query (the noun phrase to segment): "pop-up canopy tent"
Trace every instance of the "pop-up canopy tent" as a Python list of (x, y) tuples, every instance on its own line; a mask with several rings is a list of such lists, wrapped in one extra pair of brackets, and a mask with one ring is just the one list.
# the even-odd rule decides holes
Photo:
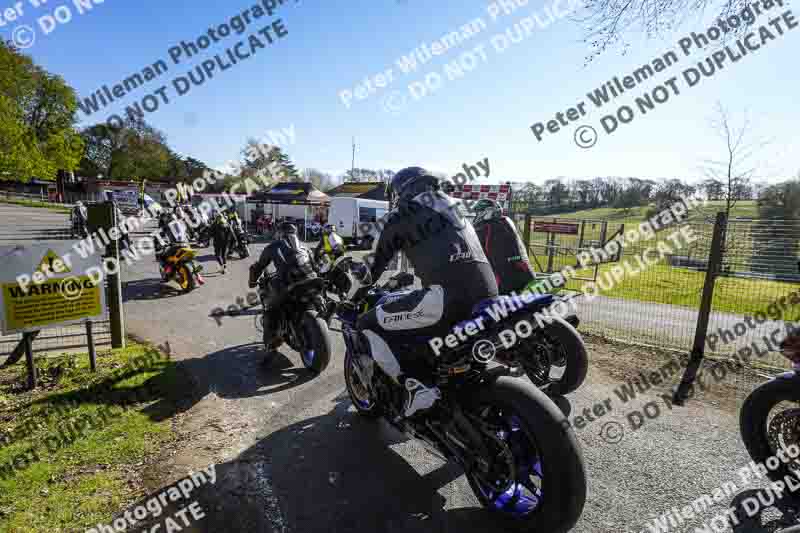
[(313, 217), (313, 213), (325, 209), (330, 203), (330, 197), (316, 188), (313, 184), (305, 182), (283, 182), (275, 185), (266, 191), (252, 195), (247, 200), (247, 205), (255, 205), (256, 209), (270, 206), (263, 211), (274, 220), (284, 217), (302, 218), (304, 222), (304, 227), (307, 233), (308, 223)]

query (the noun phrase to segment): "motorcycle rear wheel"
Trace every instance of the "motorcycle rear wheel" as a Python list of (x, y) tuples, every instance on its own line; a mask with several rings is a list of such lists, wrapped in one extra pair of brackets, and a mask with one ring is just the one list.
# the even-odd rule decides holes
[[(555, 317), (552, 323), (547, 326), (546, 332), (549, 346), (541, 344), (541, 348), (550, 351), (555, 349), (556, 353), (549, 353), (544, 357), (548, 359), (543, 366), (526, 359), (520, 361), (528, 377), (534, 385), (541, 388), (547, 394), (551, 396), (562, 396), (573, 392), (579, 388), (585, 380), (588, 370), (588, 354), (580, 334), (575, 330), (573, 326), (562, 319)], [(549, 376), (552, 366), (565, 366), (561, 379), (551, 380)], [(531, 353), (526, 357), (534, 357)]]
[(502, 463), (499, 470), (494, 470), (499, 463), (495, 457), (483, 457), (493, 465), (491, 474), (498, 474), (501, 488), (497, 488), (477, 473), (478, 467), (467, 473), (468, 482), (482, 505), (491, 511), (510, 529), (532, 533), (562, 533), (570, 530), (581, 516), (586, 496), (586, 477), (582, 455), (574, 433), (562, 412), (542, 391), (521, 380), (508, 377), (500, 377), (490, 385), (477, 391), (470, 412), (497, 430), (493, 438), (483, 440), (491, 450), (493, 443), (504, 442), (504, 447), (513, 456), (513, 466), (508, 463), (508, 474), (503, 476)]

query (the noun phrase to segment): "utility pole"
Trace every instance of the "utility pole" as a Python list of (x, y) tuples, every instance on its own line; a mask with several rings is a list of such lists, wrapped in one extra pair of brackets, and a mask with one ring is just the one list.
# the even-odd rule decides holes
[(352, 143), (352, 153), (351, 174), (351, 179), (355, 181), (354, 168), (355, 149), (356, 147), (355, 143), (355, 139), (353, 136)]

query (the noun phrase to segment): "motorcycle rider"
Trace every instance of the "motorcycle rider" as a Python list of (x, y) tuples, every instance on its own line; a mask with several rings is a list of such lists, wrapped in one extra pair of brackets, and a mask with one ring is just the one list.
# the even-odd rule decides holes
[(327, 224), (323, 227), (320, 241), (314, 251), (314, 258), (315, 262), (319, 261), (323, 254), (327, 256), (332, 263), (340, 257), (344, 255), (346, 248), (343, 240), (336, 232), (335, 226), (331, 224)]
[(73, 209), (73, 215), (74, 225), (77, 230), (77, 234), (82, 238), (88, 236), (88, 231), (87, 227), (88, 219), (88, 210), (82, 201), (77, 201)]
[(211, 232), (213, 241), (214, 253), (221, 269), (221, 273), (225, 275), (227, 263), (227, 255), (231, 237), (231, 231), (227, 219), (222, 213), (218, 213), (215, 217), (211, 227)]
[[(294, 283), (310, 278), (316, 277), (310, 252), (300, 242), (297, 229), (292, 223), (284, 222), (278, 225), (276, 239), (263, 250), (258, 260), (250, 266), (248, 287), (253, 288), (257, 286), (258, 280), (270, 264), (275, 264), (275, 274), (270, 277), (266, 293), (263, 297), (267, 302), (266, 306), (269, 312), (269, 303), (278, 301), (288, 286)], [(274, 338), (271, 324), (275, 322), (268, 311), (263, 316), (264, 339), (267, 350), (271, 352), (271, 345)], [(271, 360), (272, 353), (268, 353), (265, 361)]]
[(498, 288), (501, 294), (509, 294), (515, 291), (519, 292), (537, 285), (536, 275), (530, 262), (525, 245), (522, 240), (515, 225), (511, 219), (503, 214), (502, 208), (496, 201), (489, 199), (482, 199), (475, 204), (474, 211), (476, 215), (473, 223), (484, 251), (495, 273)]
[[(360, 317), (357, 326), (366, 338), (373, 358), (385, 373), (406, 389), (405, 417), (410, 416), (422, 409), (430, 408), (441, 395), (438, 387), (428, 386), (421, 381), (431, 379), (431, 375), (417, 375), (413, 377), (404, 373), (392, 347), (414, 338), (446, 335), (455, 323), (471, 318), (473, 306), (480, 301), (499, 295), (492, 267), (482, 249), (474, 228), (464, 216), (460, 205), (442, 191), (440, 180), (422, 167), (410, 167), (397, 172), (386, 193), (394, 207), (389, 213), (379, 239), (371, 270), (372, 279), (376, 281), (399, 251), (404, 252), (424, 286), (375, 308)], [(405, 360), (403, 366), (420, 368), (421, 361)], [(359, 292), (369, 289), (363, 286)]]

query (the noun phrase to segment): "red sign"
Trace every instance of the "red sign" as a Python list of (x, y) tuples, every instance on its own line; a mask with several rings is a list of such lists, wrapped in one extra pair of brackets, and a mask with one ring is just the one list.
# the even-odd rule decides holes
[(558, 223), (548, 222), (534, 221), (534, 225), (533, 232), (543, 232), (559, 234), (578, 234), (579, 224), (575, 223)]

